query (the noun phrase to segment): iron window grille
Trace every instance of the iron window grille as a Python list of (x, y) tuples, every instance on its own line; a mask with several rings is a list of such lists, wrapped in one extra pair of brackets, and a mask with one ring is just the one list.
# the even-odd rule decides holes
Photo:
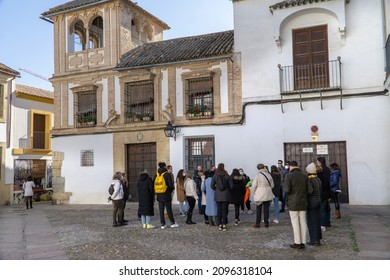
[(125, 123), (143, 121), (153, 121), (154, 117), (154, 86), (153, 81), (147, 80), (149, 81), (144, 81), (130, 82), (125, 84), (125, 93), (124, 91), (125, 99)]
[(93, 91), (89, 91), (79, 92), (75, 94), (75, 121), (76, 127), (88, 127), (96, 125), (96, 114), (97, 110), (96, 97), (96, 91), (92, 90)]
[(80, 166), (84, 167), (93, 166), (94, 166), (94, 151), (92, 150), (81, 150), (80, 157)]
[(186, 115), (188, 119), (210, 117), (213, 115), (213, 77), (203, 77), (201, 78), (190, 79), (186, 81), (186, 94), (187, 98), (186, 111)]
[(215, 144), (214, 137), (201, 137), (197, 138), (185, 138), (185, 170), (195, 170), (199, 165), (203, 167), (204, 171), (210, 169), (215, 162)]

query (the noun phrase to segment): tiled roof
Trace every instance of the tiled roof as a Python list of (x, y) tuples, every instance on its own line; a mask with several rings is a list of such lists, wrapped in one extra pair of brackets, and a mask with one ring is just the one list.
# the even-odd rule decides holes
[(9, 74), (15, 76), (20, 76), (20, 73), (7, 66), (4, 64), (0, 63), (0, 72), (6, 72), (4, 73)]
[(145, 66), (166, 64), (169, 63), (186, 61), (219, 56), (231, 54), (233, 50), (234, 40), (234, 32), (231, 30), (229, 31), (207, 34), (196, 36), (179, 38), (157, 42), (149, 43), (136, 48), (123, 55), (122, 59), (115, 69), (118, 70), (124, 69), (137, 68)]
[(21, 93), (33, 96), (50, 99), (54, 100), (54, 93), (51, 91), (46, 90), (33, 87), (19, 84), (16, 84), (16, 93)]
[(325, 2), (332, 1), (334, 0), (288, 0), (280, 2), (270, 6), (271, 11), (273, 10), (286, 8), (303, 5), (321, 2)]
[[(113, 0), (73, 0), (61, 5), (51, 8), (47, 11), (43, 13), (42, 14), (43, 17), (49, 17), (55, 14), (64, 13), (70, 11), (70, 10), (81, 9), (87, 6), (97, 5), (103, 3), (109, 2)], [(141, 12), (152, 18), (158, 22), (162, 25), (167, 29), (171, 28), (165, 23), (139, 6), (131, 1), (132, 0), (127, 0), (130, 5), (131, 6)]]

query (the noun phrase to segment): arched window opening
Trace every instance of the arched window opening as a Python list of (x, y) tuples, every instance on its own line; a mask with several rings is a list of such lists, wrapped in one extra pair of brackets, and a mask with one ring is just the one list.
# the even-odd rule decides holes
[(132, 40), (135, 44), (139, 44), (139, 34), (137, 26), (135, 21), (133, 19), (131, 22), (131, 32)]
[(86, 30), (85, 30), (83, 22), (80, 20), (74, 25), (73, 33), (72, 31), (73, 37), (73, 51), (78, 52), (76, 51), (81, 51), (86, 49)]
[(102, 48), (103, 46), (103, 21), (102, 17), (98, 16), (93, 21), (91, 27), (89, 31), (89, 48), (91, 49), (98, 48)]

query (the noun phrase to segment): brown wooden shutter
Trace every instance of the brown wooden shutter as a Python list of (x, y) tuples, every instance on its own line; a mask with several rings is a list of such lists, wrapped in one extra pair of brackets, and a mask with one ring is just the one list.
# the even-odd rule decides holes
[(317, 26), (303, 29), (293, 30), (293, 44), (294, 66), (295, 89), (300, 90), (315, 89), (329, 86), (328, 69), (328, 50), (327, 25)]

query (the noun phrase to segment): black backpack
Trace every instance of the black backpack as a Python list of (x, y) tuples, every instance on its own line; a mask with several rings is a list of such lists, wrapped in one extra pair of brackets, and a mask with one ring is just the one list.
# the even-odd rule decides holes
[(111, 184), (109, 187), (108, 192), (111, 196), (114, 192), (114, 187), (115, 183), (111, 183)]

